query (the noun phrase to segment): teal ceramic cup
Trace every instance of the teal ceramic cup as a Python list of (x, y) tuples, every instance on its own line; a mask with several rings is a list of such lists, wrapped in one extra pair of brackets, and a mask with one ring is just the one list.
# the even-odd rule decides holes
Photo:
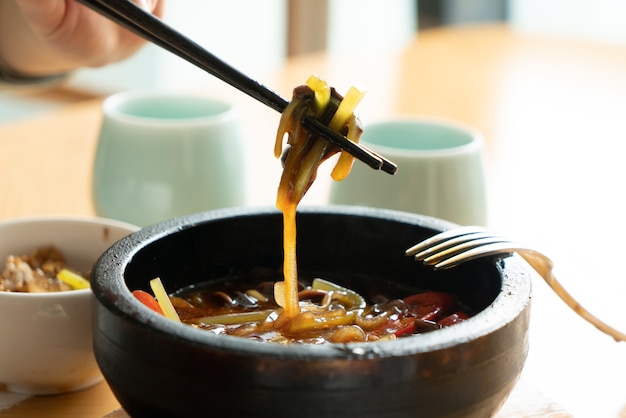
[(199, 95), (137, 90), (114, 94), (104, 100), (102, 121), (95, 158), (93, 178), (93, 202), (97, 215), (143, 226), (186, 214), (245, 204), (245, 173), (244, 148), (239, 116), (231, 104), (216, 98)]
[(487, 221), (486, 185), (482, 135), (473, 129), (451, 121), (438, 119), (425, 119), (412, 117), (378, 122), (364, 127), (361, 143), (398, 164), (398, 172), (392, 176), (374, 170), (356, 161), (349, 176), (345, 180), (331, 184), (330, 204), (360, 205), (401, 210), (440, 218), (462, 225), (485, 225)]

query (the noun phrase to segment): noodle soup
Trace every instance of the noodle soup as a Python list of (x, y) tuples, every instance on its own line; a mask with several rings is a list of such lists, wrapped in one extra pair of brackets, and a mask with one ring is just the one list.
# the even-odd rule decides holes
[[(424, 417), (464, 416), (475, 417), (492, 416), (510, 391), (522, 369), (528, 348), (528, 324), (530, 309), (530, 273), (519, 257), (485, 258), (446, 271), (433, 271), (404, 256), (406, 247), (453, 226), (443, 221), (412, 214), (355, 207), (302, 207), (298, 215), (300, 278), (321, 278), (354, 291), (367, 300), (378, 294), (402, 298), (424, 289), (452, 294), (475, 315), (453, 326), (393, 340), (360, 343), (292, 344), (266, 343), (230, 335), (221, 335), (171, 320), (147, 308), (130, 293), (134, 289), (150, 290), (151, 279), (159, 276), (166, 290), (174, 295), (179, 290), (224, 285), (224, 278), (251, 278), (260, 268), (267, 278), (280, 274), (282, 263), (282, 214), (273, 208), (242, 208), (191, 215), (148, 227), (113, 245), (98, 261), (92, 273), (92, 286), (96, 299), (93, 343), (100, 368), (123, 408), (132, 416), (193, 416), (208, 405), (234, 416), (285, 417), (346, 416), (400, 418), (417, 414)], [(450, 393), (455, 393), (455, 402), (450, 402)]]
[(309, 343), (316, 344), (384, 341), (436, 330), (461, 322), (471, 316), (471, 309), (460, 302), (457, 297), (449, 293), (400, 288), (385, 280), (370, 280), (360, 283), (361, 293), (329, 281), (318, 278), (307, 280), (300, 278), (298, 288), (298, 297), (301, 313), (292, 317), (282, 316), (283, 308), (275, 302), (274, 293), (275, 278), (279, 275), (269, 270), (259, 269), (246, 277), (235, 277), (197, 285), (178, 291), (170, 298), (182, 322), (212, 333), (250, 338), (258, 341), (287, 344), (292, 343)]

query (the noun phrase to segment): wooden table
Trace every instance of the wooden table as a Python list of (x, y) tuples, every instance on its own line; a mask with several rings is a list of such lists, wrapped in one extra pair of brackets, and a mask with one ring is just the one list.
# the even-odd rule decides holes
[[(544, 250), (555, 262), (559, 278), (583, 304), (616, 327), (626, 331), (626, 317), (621, 306), (626, 290), (626, 275), (618, 261), (626, 248), (619, 238), (626, 234), (626, 206), (622, 195), (626, 169), (623, 159), (626, 137), (626, 47), (520, 34), (502, 24), (438, 29), (420, 32), (415, 41), (398, 51), (371, 51), (377, 57), (310, 55), (294, 58), (273, 74), (254, 75), (286, 97), (313, 72), (322, 76), (343, 92), (352, 84), (367, 88), (368, 94), (358, 109), (364, 123), (401, 114), (430, 115), (454, 119), (479, 128), (486, 136), (490, 199), (489, 227)], [(519, 389), (503, 411), (513, 416), (547, 416), (547, 410), (569, 411), (573, 416), (626, 417), (626, 344), (612, 341), (577, 317), (537, 278), (534, 288), (530, 341), (530, 354), (522, 377), (534, 390)], [(55, 111), (0, 126), (0, 218), (52, 214), (94, 215), (90, 197), (90, 175), (99, 123), (101, 98), (76, 97)], [(193, 86), (229, 98), (240, 106), (250, 152), (249, 205), (273, 205), (280, 167), (271, 154), (278, 115), (238, 92), (207, 80), (207, 86)], [(45, 410), (46, 417), (101, 417), (118, 406), (104, 383), (86, 391), (59, 397), (31, 398), (2, 413), (6, 417), (27, 417)], [(329, 181), (323, 173), (303, 204), (325, 204)], [(603, 242), (607, 248), (587, 244), (593, 241)], [(527, 394), (542, 393), (541, 402)], [(592, 256), (601, 256), (604, 262), (593, 261)], [(537, 405), (546, 407), (537, 413)]]

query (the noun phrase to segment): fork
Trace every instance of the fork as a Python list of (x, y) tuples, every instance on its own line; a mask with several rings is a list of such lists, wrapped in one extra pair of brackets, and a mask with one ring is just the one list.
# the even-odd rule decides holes
[(554, 264), (550, 258), (526, 245), (508, 239), (490, 232), (483, 228), (472, 226), (464, 226), (439, 233), (409, 248), (404, 252), (408, 256), (414, 256), (415, 260), (432, 267), (437, 270), (452, 268), (468, 261), (483, 257), (516, 253), (522, 257), (545, 281), (552, 290), (575, 312), (602, 332), (612, 337), (617, 341), (626, 341), (626, 335), (605, 323), (588, 311), (568, 293), (556, 278), (553, 272)]

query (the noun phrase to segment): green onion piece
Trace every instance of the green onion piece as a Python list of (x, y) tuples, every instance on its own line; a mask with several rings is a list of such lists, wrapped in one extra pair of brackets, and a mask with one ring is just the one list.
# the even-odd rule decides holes
[(274, 310), (270, 309), (268, 310), (256, 311), (239, 313), (227, 314), (203, 317), (194, 319), (192, 323), (208, 325), (217, 325), (215, 324), (226, 325), (243, 324), (243, 323), (264, 321)]
[(347, 295), (352, 301), (355, 309), (364, 309), (366, 306), (366, 302), (364, 298), (353, 290), (344, 287), (323, 279), (319, 278), (315, 278), (312, 282), (312, 288), (318, 290), (330, 291), (341, 292)]
[(90, 282), (78, 274), (71, 271), (67, 269), (63, 269), (58, 272), (57, 277), (59, 280), (69, 285), (73, 289), (75, 290), (89, 288), (90, 286)]
[(181, 321), (178, 315), (169, 298), (169, 296), (165, 290), (163, 285), (159, 277), (158, 277), (150, 281), (150, 285), (159, 305), (163, 311), (164, 315), (168, 318), (178, 322), (182, 322)]

